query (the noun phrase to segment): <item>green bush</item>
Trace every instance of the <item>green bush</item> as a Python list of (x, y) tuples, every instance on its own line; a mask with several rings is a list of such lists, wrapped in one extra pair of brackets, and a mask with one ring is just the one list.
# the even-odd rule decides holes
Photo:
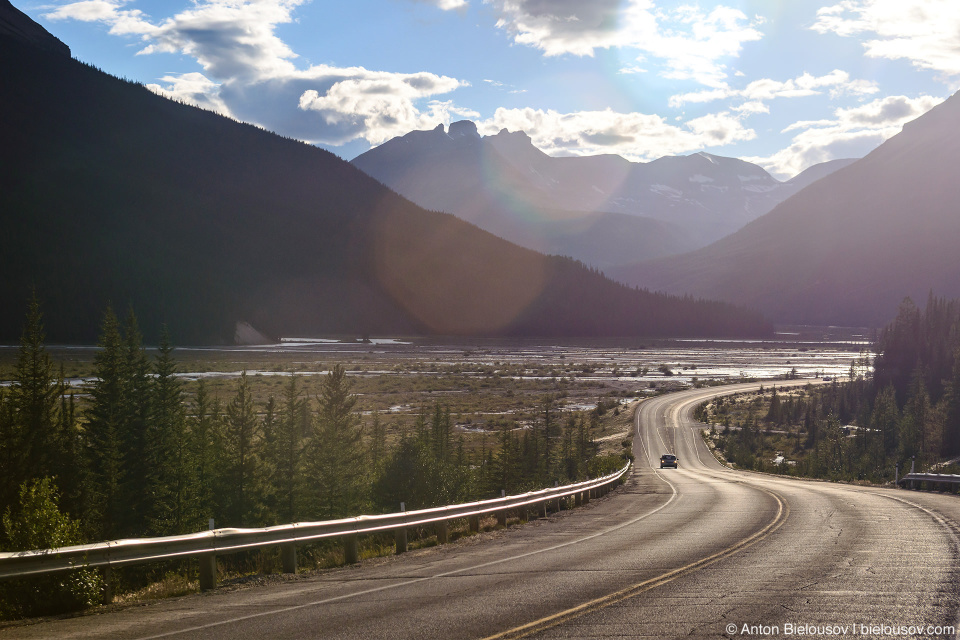
[[(51, 477), (27, 481), (20, 487), (19, 502), (15, 509), (7, 508), (2, 518), (7, 538), (4, 542), (4, 550), (17, 551), (65, 547), (81, 543), (80, 524), (59, 510), (57, 489)], [(0, 582), (0, 617), (15, 618), (56, 614), (83, 608), (99, 602), (102, 586), (100, 577), (94, 569)]]

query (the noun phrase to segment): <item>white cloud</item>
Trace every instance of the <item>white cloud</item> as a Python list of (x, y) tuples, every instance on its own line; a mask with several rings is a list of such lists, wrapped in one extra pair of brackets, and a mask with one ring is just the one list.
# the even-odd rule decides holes
[[(655, 57), (665, 65), (663, 76), (674, 79), (690, 79), (708, 86), (720, 86), (727, 74), (721, 60), (739, 55), (743, 43), (760, 39), (759, 18), (752, 21), (739, 10), (720, 6), (707, 13), (697, 7), (686, 5), (668, 10), (657, 7), (652, 0), (596, 0), (589, 2), (578, 0), (483, 0), (498, 13), (498, 26), (511, 35), (516, 43), (532, 46), (543, 51), (546, 56), (569, 54), (592, 57), (596, 49), (619, 48), (635, 50), (639, 62)], [(628, 73), (635, 70), (628, 64), (624, 69)]]
[(366, 140), (375, 145), (415, 129), (431, 128), (442, 122), (449, 123), (451, 115), (478, 117), (477, 113), (454, 107), (451, 102), (433, 101), (429, 103), (429, 113), (422, 113), (415, 105), (416, 100), (429, 96), (451, 92), (462, 84), (454, 79), (427, 73), (401, 74), (378, 72), (338, 81), (323, 94), (311, 89), (304, 92), (299, 98), (299, 109), (319, 112), (327, 123), (336, 127), (345, 124), (363, 129)]
[(621, 113), (610, 110), (561, 113), (552, 110), (499, 108), (492, 118), (478, 124), (481, 133), (492, 134), (504, 128), (512, 131), (523, 130), (530, 136), (534, 145), (550, 155), (590, 155), (604, 153), (618, 154), (632, 160), (645, 160), (753, 139), (755, 131), (744, 128), (739, 119), (727, 113), (714, 114), (692, 120), (681, 126), (669, 124), (661, 116), (638, 113)]
[(434, 5), (443, 10), (452, 10), (465, 9), (468, 5), (467, 0), (414, 0), (417, 1), (423, 1)]
[(748, 111), (757, 112), (764, 102), (777, 98), (788, 98), (821, 95), (827, 87), (832, 98), (848, 95), (860, 96), (876, 93), (879, 89), (874, 82), (862, 80), (851, 80), (847, 72), (840, 70), (834, 70), (827, 75), (816, 77), (806, 73), (796, 78), (785, 81), (778, 81), (770, 79), (761, 79), (751, 82), (744, 89), (736, 89), (725, 87), (672, 96), (669, 103), (671, 107), (679, 107), (688, 103), (703, 103), (726, 99), (737, 98), (747, 101), (742, 108), (737, 108), (738, 111)]
[(863, 36), (866, 55), (870, 57), (908, 60), (917, 67), (937, 71), (947, 77), (960, 75), (960, 4), (954, 0), (844, 0), (836, 4), (819, 9), (816, 22), (811, 28), (820, 33), (834, 33), (841, 36)]
[(228, 117), (234, 117), (229, 108), (220, 97), (220, 85), (200, 73), (195, 72), (175, 76), (169, 75), (162, 78), (163, 82), (170, 83), (166, 87), (156, 84), (146, 84), (147, 88), (162, 96), (213, 111)]
[(889, 96), (858, 107), (836, 109), (833, 119), (797, 122), (784, 129), (783, 133), (798, 131), (788, 147), (768, 157), (742, 158), (760, 165), (779, 178), (788, 178), (817, 163), (839, 158), (864, 156), (880, 144), (900, 131), (903, 124), (918, 117), (941, 102), (942, 98), (923, 96), (913, 99), (902, 96)]
[[(49, 18), (94, 21), (108, 25), (112, 34), (139, 37), (145, 45), (138, 54), (179, 53), (194, 57), (205, 72), (163, 77), (168, 86), (150, 85), (154, 91), (313, 143), (341, 144), (361, 137), (374, 144), (409, 130), (448, 122), (453, 115), (474, 115), (447, 102), (425, 102), (466, 84), (458, 80), (425, 72), (409, 74), (373, 71), (360, 67), (343, 68), (317, 64), (301, 70), (293, 63), (297, 56), (276, 34), (276, 26), (292, 22), (294, 10), (306, 0), (197, 0), (187, 9), (154, 25), (138, 10), (125, 8), (126, 0), (83, 0), (63, 5), (45, 15)], [(434, 3), (443, 8), (459, 7), (457, 0), (439, 0)]]

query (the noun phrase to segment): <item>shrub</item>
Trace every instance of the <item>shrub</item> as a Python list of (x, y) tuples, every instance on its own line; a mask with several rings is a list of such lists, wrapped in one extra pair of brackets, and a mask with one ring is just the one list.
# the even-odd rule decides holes
[[(51, 477), (27, 481), (20, 487), (19, 502), (15, 509), (7, 508), (3, 516), (3, 522), (7, 537), (3, 544), (6, 550), (17, 551), (65, 547), (81, 543), (80, 524), (59, 510), (57, 489)], [(54, 614), (84, 608), (99, 601), (103, 585), (96, 570), (76, 570), (66, 573), (0, 582), (0, 617), (15, 618)]]

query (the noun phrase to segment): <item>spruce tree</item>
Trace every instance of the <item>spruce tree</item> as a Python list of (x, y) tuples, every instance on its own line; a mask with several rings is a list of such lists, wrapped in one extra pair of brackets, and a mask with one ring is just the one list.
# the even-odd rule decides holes
[(150, 532), (150, 513), (152, 509), (149, 495), (151, 464), (148, 437), (152, 410), (153, 388), (150, 365), (143, 343), (143, 339), (134, 310), (130, 308), (122, 330), (123, 342), (122, 412), (123, 416), (121, 433), (124, 478), (121, 488), (125, 507), (122, 520), (122, 530), (125, 535), (141, 536)]
[(228, 526), (248, 526), (253, 524), (253, 517), (256, 510), (256, 478), (260, 440), (260, 425), (254, 405), (253, 396), (244, 370), (239, 380), (236, 394), (226, 408), (223, 445), (225, 493), (224, 517)]
[(276, 498), (276, 513), (279, 523), (292, 523), (299, 519), (299, 507), (302, 480), (301, 476), (303, 441), (309, 418), (307, 401), (301, 397), (300, 379), (296, 376), (291, 376), (285, 386), (277, 423), (274, 452), (272, 456), (273, 488)]
[(99, 343), (100, 349), (94, 357), (95, 381), (92, 388), (86, 428), (89, 468), (87, 492), (88, 506), (85, 522), (92, 535), (101, 539), (118, 537), (125, 509), (121, 487), (125, 480), (124, 435), (126, 415), (126, 368), (119, 322), (112, 309), (108, 308), (104, 318)]
[(362, 431), (358, 416), (354, 411), (356, 398), (351, 392), (351, 387), (343, 365), (337, 363), (323, 380), (318, 401), (318, 408), (305, 458), (305, 474), (308, 490), (305, 515), (320, 518), (335, 518), (354, 514), (363, 504), (365, 474)]
[(221, 478), (218, 452), (222, 450), (221, 439), (222, 414), (219, 401), (210, 398), (205, 381), (202, 377), (198, 382), (193, 407), (190, 431), (189, 430), (190, 457), (193, 463), (195, 490), (191, 496), (189, 523), (192, 529), (205, 528), (209, 519), (219, 517), (221, 512), (216, 497), (222, 495), (218, 490)]
[(30, 302), (17, 359), (9, 399), (13, 416), (13, 440), (19, 450), (19, 462), (8, 471), (16, 487), (30, 479), (57, 475), (61, 461), (62, 447), (59, 437), (59, 393), (60, 389), (51, 358), (45, 348), (43, 323), (38, 300), (34, 294)]
[(151, 527), (151, 533), (164, 535), (187, 532), (191, 499), (195, 486), (195, 469), (184, 410), (182, 385), (176, 374), (176, 365), (166, 326), (162, 330), (157, 359), (154, 364), (153, 399), (151, 403), (146, 446), (149, 456), (149, 475), (147, 479)]

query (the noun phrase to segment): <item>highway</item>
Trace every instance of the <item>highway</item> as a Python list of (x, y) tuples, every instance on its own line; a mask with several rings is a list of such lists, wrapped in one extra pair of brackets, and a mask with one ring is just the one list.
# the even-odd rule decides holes
[[(701, 440), (690, 414), (705, 397), (752, 388), (740, 385), (671, 394), (644, 401), (637, 412), (636, 467), (625, 486), (581, 508), (507, 530), (474, 536), (446, 545), (275, 584), (182, 597), (85, 616), (5, 628), (0, 638), (273, 638), (619, 638), (824, 637), (889, 638), (897, 637), (954, 638), (960, 609), (960, 497), (800, 480), (729, 470), (717, 462)], [(680, 468), (659, 470), (659, 456), (667, 451), (679, 456)]]

